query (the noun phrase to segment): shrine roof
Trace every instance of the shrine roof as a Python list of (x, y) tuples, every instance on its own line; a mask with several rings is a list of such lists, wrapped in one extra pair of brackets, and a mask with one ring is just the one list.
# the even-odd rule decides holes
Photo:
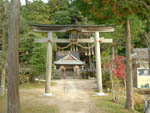
[(81, 61), (76, 61), (70, 60), (66, 60), (64, 61), (55, 61), (54, 64), (59, 65), (84, 65), (85, 63)]
[(80, 57), (79, 52), (75, 51), (62, 51), (64, 52), (60, 51), (58, 52), (56, 52), (56, 60), (59, 60), (63, 58), (69, 54), (70, 53), (75, 57), (80, 60)]
[(141, 59), (145, 59), (150, 58), (150, 49), (146, 48), (137, 48), (133, 49), (132, 59), (133, 58), (139, 59), (137, 58)]
[[(83, 65), (83, 64), (86, 64), (80, 60), (79, 60), (79, 56), (76, 54), (76, 57), (75, 54), (73, 55), (74, 52), (68, 52), (67, 54), (64, 55), (62, 55), (62, 57), (59, 57), (59, 59), (55, 61), (54, 64), (57, 64), (57, 65)], [(77, 52), (76, 53), (77, 53)]]
[(66, 32), (72, 29), (77, 29), (78, 31), (85, 32), (92, 32), (90, 33), (98, 31), (99, 32), (112, 32), (114, 31), (114, 27), (111, 25), (64, 25), (48, 24), (30, 24), (30, 25), (34, 31), (43, 32), (51, 32), (49, 31), (54, 32)]

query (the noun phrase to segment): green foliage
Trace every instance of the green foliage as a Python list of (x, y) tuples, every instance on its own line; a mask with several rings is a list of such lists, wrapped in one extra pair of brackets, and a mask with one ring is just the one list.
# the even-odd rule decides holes
[(51, 8), (50, 11), (51, 16), (50, 17), (53, 22), (57, 24), (86, 24), (87, 21), (85, 17), (83, 17), (82, 13), (79, 11), (75, 5), (76, 4), (71, 3), (71, 5), (68, 0), (52, 0), (48, 3), (50, 8)]
[(104, 86), (107, 87), (107, 84), (106, 86), (108, 80), (109, 81), (110, 80), (110, 76), (108, 72), (103, 71), (102, 73), (103, 77), (102, 75), (102, 81)]
[(49, 10), (50, 10), (49, 6), (41, 1), (42, 0), (37, 0), (33, 1), (34, 2), (27, 4), (29, 5), (23, 6), (22, 5), (22, 10), (23, 14), (22, 12), (22, 17), (26, 19), (26, 21), (34, 23), (50, 24), (52, 23), (49, 18), (50, 16)]
[[(28, 2), (28, 4), (21, 6), (20, 29), (20, 35), (21, 33), (20, 41), (19, 54), (20, 60), (20, 64), (21, 68), (30, 68), (29, 69), (27, 73), (30, 74), (30, 79), (34, 78), (34, 76), (44, 75), (45, 74), (46, 62), (46, 55), (47, 57), (46, 50), (46, 44), (34, 44), (34, 39), (36, 38), (47, 37), (47, 33), (39, 33), (33, 32), (30, 26), (29, 27), (29, 23), (33, 23), (50, 24), (73, 24), (86, 22), (84, 20), (84, 18), (79, 10), (74, 5), (69, 3), (68, 0), (50, 0), (47, 4), (45, 3), (41, 0), (35, 0), (32, 2)], [(63, 37), (67, 37), (68, 39), (68, 34), (62, 33), (58, 33), (57, 36), (62, 38)], [(57, 46), (54, 43), (53, 47), (55, 52)], [(22, 72), (23, 69), (21, 69)]]
[(61, 11), (56, 11), (53, 17), (52, 16), (52, 20), (56, 22), (56, 24), (71, 24), (71, 20), (70, 13), (68, 10), (59, 10)]
[[(116, 25), (115, 28), (116, 29), (114, 33), (110, 33), (104, 34), (106, 33), (100, 34), (106, 38), (111, 38), (114, 40), (116, 52), (117, 53), (120, 55), (125, 55), (125, 40), (124, 36), (125, 32), (124, 27), (125, 20), (128, 18), (130, 19), (131, 29), (132, 41), (133, 45), (136, 45), (133, 47), (145, 47), (145, 43), (143, 41), (143, 37), (142, 39), (141, 35), (144, 31), (145, 23), (144, 19), (140, 21), (141, 17), (144, 17), (149, 15), (150, 6), (150, 2), (146, 0), (142, 1), (137, 1), (139, 0), (134, 1), (124, 0), (116, 1), (118, 0), (87, 0), (89, 1), (81, 0), (75, 0), (75, 3), (82, 12), (88, 19), (93, 21), (97, 24), (111, 24)], [(103, 48), (106, 48), (106, 46), (103, 46)]]
[(35, 71), (37, 75), (45, 73), (46, 69), (46, 52), (47, 48), (46, 50), (47, 46), (44, 44), (35, 44), (32, 55), (30, 61), (29, 61), (33, 69), (33, 71)]
[(57, 24), (71, 24), (71, 20), (70, 16), (69, 5), (67, 1), (68, 0), (60, 0), (62, 1), (56, 0), (51, 0), (48, 5), (49, 5), (50, 8), (51, 6), (50, 13), (51, 14), (53, 15), (50, 16), (52, 21), (53, 21)]
[(29, 64), (29, 61), (32, 56), (34, 45), (34, 41), (33, 37), (24, 37), (26, 38), (22, 38), (20, 41), (20, 45), (19, 49), (20, 55), (19, 53), (20, 58), (21, 59), (19, 59), (21, 63), (26, 64), (26, 65)]
[[(136, 14), (137, 15), (141, 14), (142, 15), (148, 15), (150, 7), (149, 6), (150, 2), (146, 0), (142, 1), (142, 2), (137, 0), (133, 1), (125, 0), (119, 0), (121, 1), (115, 0), (92, 0), (87, 1), (83, 0), (77, 0), (75, 1), (78, 6), (83, 12), (83, 13), (89, 17), (90, 16), (90, 20), (91, 19), (98, 23), (117, 23), (124, 23), (126, 19), (132, 17), (132, 15)], [(89, 15), (90, 13), (91, 15)]]

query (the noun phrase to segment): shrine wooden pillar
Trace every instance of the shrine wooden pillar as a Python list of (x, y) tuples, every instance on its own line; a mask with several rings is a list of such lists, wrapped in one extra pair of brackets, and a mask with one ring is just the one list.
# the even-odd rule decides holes
[(96, 71), (97, 81), (98, 93), (102, 93), (103, 92), (102, 81), (102, 76), (101, 63), (101, 59), (100, 46), (99, 32), (95, 32), (95, 41), (96, 47), (95, 45), (96, 59)]
[(52, 44), (51, 39), (53, 38), (53, 34), (54, 33), (50, 32), (48, 34), (48, 43), (47, 54), (47, 58), (46, 71), (46, 75), (45, 90), (45, 95), (50, 96), (52, 95), (51, 90), (51, 82), (52, 68)]

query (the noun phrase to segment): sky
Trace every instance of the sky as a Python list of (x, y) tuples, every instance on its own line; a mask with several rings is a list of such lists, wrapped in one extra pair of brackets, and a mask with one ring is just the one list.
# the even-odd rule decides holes
[[(21, 4), (24, 5), (25, 4), (25, 0), (21, 0)], [(49, 0), (43, 0), (41, 1), (47, 2)], [(30, 0), (28, 1), (32, 1), (34, 0)]]

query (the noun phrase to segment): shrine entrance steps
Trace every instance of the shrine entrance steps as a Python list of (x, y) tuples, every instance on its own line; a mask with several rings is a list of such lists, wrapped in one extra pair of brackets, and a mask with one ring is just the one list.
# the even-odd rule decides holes
[(78, 76), (75, 72), (71, 71), (66, 71), (64, 75), (63, 74), (62, 79), (80, 79), (81, 78), (79, 74)]
[(55, 75), (52, 77), (55, 79), (81, 79), (82, 78), (80, 74), (78, 74), (71, 70), (63, 71), (61, 71), (57, 70)]

